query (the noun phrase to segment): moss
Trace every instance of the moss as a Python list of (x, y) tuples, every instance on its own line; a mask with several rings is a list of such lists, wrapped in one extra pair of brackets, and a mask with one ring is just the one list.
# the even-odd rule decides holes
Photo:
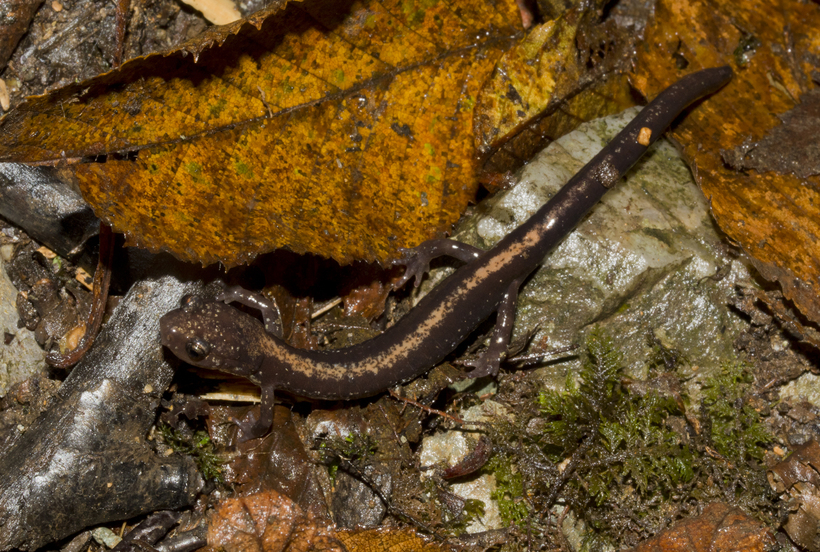
[(683, 364), (688, 364), (689, 360), (684, 353), (676, 349), (665, 346), (661, 340), (653, 334), (649, 336), (648, 343), (651, 349), (649, 354), (648, 365), (651, 373), (673, 372)]
[(351, 433), (343, 439), (332, 437), (328, 437), (318, 442), (317, 447), (320, 454), (320, 461), (327, 466), (331, 481), (335, 482), (336, 475), (340, 466), (344, 464), (351, 465), (362, 468), (365, 462), (377, 452), (376, 441), (370, 436)]
[(587, 340), (587, 358), (581, 371), (579, 385), (569, 385), (565, 392), (544, 391), (539, 398), (542, 412), (550, 417), (546, 430), (546, 442), (554, 460), (558, 461), (574, 453), (583, 442), (587, 446), (583, 455), (585, 463), (595, 465), (586, 472), (583, 491), (598, 507), (612, 499), (619, 499), (627, 489), (647, 500), (656, 500), (670, 494), (680, 484), (693, 478), (692, 453), (665, 421), (678, 412), (675, 400), (652, 393), (642, 396), (627, 395), (620, 385), (621, 357), (608, 337), (595, 330)]
[(485, 514), (485, 505), (483, 501), (476, 499), (467, 499), (465, 502), (463, 511), (460, 517), (458, 526), (463, 527), (466, 531), (466, 527), (473, 523), (476, 520), (482, 518)]
[(772, 436), (761, 422), (759, 415), (752, 406), (745, 402), (744, 397), (751, 385), (752, 378), (747, 365), (737, 362), (723, 367), (719, 373), (705, 382), (702, 404), (702, 411), (708, 422), (705, 426), (706, 433), (705, 437), (711, 441), (718, 453), (734, 463), (743, 463), (755, 460), (762, 460), (766, 449), (762, 446), (772, 441)]
[(740, 67), (744, 67), (748, 65), (756, 50), (760, 48), (761, 44), (760, 40), (753, 35), (745, 33), (744, 32), (739, 41), (737, 46), (733, 52), (736, 64)]
[(525, 523), (530, 513), (528, 505), (523, 499), (524, 490), (522, 474), (516, 471), (509, 457), (497, 455), (490, 460), (484, 469), (495, 474), (496, 490), (491, 493), (491, 498), (498, 502), (499, 514), (503, 521), (508, 525)]
[[(622, 358), (611, 338), (596, 329), (587, 338), (585, 359), (578, 376), (568, 375), (564, 391), (544, 390), (537, 396), (537, 411), (513, 424), (497, 423), (493, 437), (498, 453), (485, 468), (496, 474), (499, 487), (497, 498), (505, 523), (527, 526), (530, 531), (544, 530), (540, 538), (549, 539), (549, 510), (558, 503), (567, 505), (587, 529), (582, 544), (585, 550), (630, 546), (663, 530), (695, 505), (717, 500), (730, 501), (765, 520), (773, 522), (764, 468), (758, 463), (770, 438), (756, 411), (743, 401), (752, 381), (747, 366), (737, 363), (725, 367), (718, 375), (706, 382), (699, 416), (682, 411), (684, 400), (668, 386), (643, 385), (643, 393), (630, 393), (622, 384)], [(649, 353), (648, 364), (667, 378), (675, 378), (667, 371), (686, 361), (684, 354), (657, 346)], [(527, 502), (511, 499), (525, 494)]]
[(195, 431), (192, 437), (187, 437), (167, 424), (159, 424), (158, 428), (166, 444), (176, 452), (192, 456), (199, 470), (206, 479), (222, 483), (223, 479), (223, 463), (215, 452), (214, 445), (207, 432), (203, 430)]
[[(485, 514), (485, 505), (483, 501), (476, 499), (467, 499), (463, 501), (463, 505), (460, 512), (455, 516), (450, 515), (447, 506), (439, 504), (439, 508), (443, 515), (441, 528), (443, 533), (452, 536), (458, 536), (466, 534), (469, 527), (474, 521), (482, 518)], [(432, 492), (436, 492), (435, 488)]]

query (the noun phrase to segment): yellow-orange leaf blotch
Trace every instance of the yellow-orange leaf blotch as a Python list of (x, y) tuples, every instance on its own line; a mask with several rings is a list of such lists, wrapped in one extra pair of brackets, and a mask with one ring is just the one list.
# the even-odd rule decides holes
[(656, 5), (654, 19), (647, 28), (645, 43), (653, 46), (640, 49), (634, 84), (646, 95), (652, 97), (685, 72), (732, 63), (736, 74), (727, 86), (688, 116), (675, 129), (672, 136), (685, 146), (683, 150), (706, 197), (710, 200), (714, 217), (721, 229), (747, 252), (762, 275), (781, 284), (784, 294), (811, 322), (820, 323), (820, 179), (817, 175), (800, 177), (771, 170), (737, 170), (728, 166), (723, 153), (760, 140), (781, 124), (779, 116), (795, 108), (803, 95), (812, 89), (811, 76), (820, 53), (820, 6), (814, 2), (803, 3), (784, 0), (772, 2), (754, 1), (729, 4), (707, 0), (660, 0)]
[(476, 161), (472, 139), (473, 111), (480, 88), (522, 25), (514, 1), (458, 0), (425, 3), (319, 0), (278, 5), (248, 20), (214, 30), (172, 52), (132, 60), (116, 71), (26, 102), (0, 122), (0, 160), (46, 163), (73, 162), (83, 195), (103, 220), (128, 236), (128, 243), (171, 252), (184, 260), (234, 265), (276, 248), (317, 253), (344, 263), (357, 259), (385, 261), (398, 249), (447, 232), (476, 192)]

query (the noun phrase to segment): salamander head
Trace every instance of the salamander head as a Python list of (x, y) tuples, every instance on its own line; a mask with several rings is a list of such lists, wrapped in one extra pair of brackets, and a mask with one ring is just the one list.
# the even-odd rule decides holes
[(261, 323), (253, 317), (223, 303), (205, 300), (197, 296), (187, 296), (183, 298), (181, 307), (166, 314), (160, 320), (161, 343), (181, 360), (195, 366), (227, 372), (253, 379), (265, 357), (264, 344), (267, 335)]

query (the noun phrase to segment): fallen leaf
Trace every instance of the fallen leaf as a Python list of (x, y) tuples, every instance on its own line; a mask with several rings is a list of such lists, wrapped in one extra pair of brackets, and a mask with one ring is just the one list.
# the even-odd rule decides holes
[(769, 483), (775, 491), (794, 502), (787, 521), (783, 527), (791, 539), (800, 546), (811, 552), (820, 552), (820, 446), (814, 439), (799, 447), (786, 459), (779, 463), (768, 472)]
[[(633, 54), (636, 35), (616, 25), (610, 20), (598, 24), (596, 12), (578, 6), (563, 11), (563, 14), (535, 28), (525, 36), (499, 60), (493, 73), (479, 95), (474, 124), (476, 151), (485, 158), (524, 130), (537, 128), (539, 120), (557, 111), (566, 114), (574, 113), (581, 116), (574, 125), (608, 114), (612, 103), (618, 104), (619, 111), (635, 105), (633, 98), (623, 98), (625, 80), (619, 82), (619, 74), (629, 67)], [(582, 94), (599, 85), (605, 77), (614, 77), (592, 95)], [(556, 139), (573, 128), (554, 130), (550, 139)], [(537, 151), (527, 151), (526, 155), (533, 155)], [(595, 97), (595, 105), (588, 100)], [(604, 106), (598, 105), (603, 100)]]
[[(675, 128), (671, 136), (683, 145), (683, 155), (690, 163), (705, 196), (710, 199), (715, 220), (727, 236), (751, 256), (755, 266), (764, 277), (780, 283), (784, 293), (811, 322), (820, 323), (820, 179), (815, 175), (802, 178), (786, 172), (748, 170), (739, 172), (725, 165), (721, 152), (760, 141), (781, 125), (781, 116), (796, 108), (804, 95), (812, 89), (811, 80), (820, 50), (820, 5), (784, 0), (774, 2), (755, 1), (729, 4), (710, 0), (661, 0), (656, 4), (654, 21), (648, 25), (645, 44), (653, 46), (640, 49), (634, 83), (643, 94), (651, 97), (685, 73), (704, 67), (732, 64), (736, 75), (726, 87), (709, 99), (707, 108), (697, 108)], [(722, 123), (721, 129), (702, 131), (704, 125)]]
[(331, 527), (325, 522), (305, 514), (299, 507), (288, 498), (273, 491), (269, 491), (250, 496), (226, 500), (218, 505), (209, 523), (207, 537), (208, 545), (203, 550), (207, 552), (297, 552), (308, 551), (345, 552), (345, 546), (334, 537)]
[[(5, 67), (20, 38), (26, 33), (30, 22), (38, 8), (42, 5), (42, 0), (0, 0), (0, 11), (3, 15), (3, 19), (0, 23), (0, 67)], [(5, 111), (9, 107), (3, 107)]]
[(721, 155), (727, 163), (737, 170), (753, 169), (759, 172), (773, 171), (782, 174), (791, 173), (802, 179), (820, 174), (820, 141), (814, 139), (820, 131), (820, 91), (814, 88), (801, 96), (801, 103), (791, 110), (780, 116), (781, 124), (773, 129), (758, 142), (743, 144), (731, 150), (724, 150)]
[[(329, 519), (327, 507), (314, 471), (315, 467), (308, 455), (294, 425), (291, 410), (282, 406), (276, 406), (274, 410), (274, 423), (271, 432), (263, 438), (250, 440), (237, 445), (236, 457), (228, 464), (225, 475), (227, 481), (234, 486), (241, 495), (253, 495), (269, 490), (276, 491), (294, 502), (303, 512), (307, 512), (315, 519)], [(211, 419), (208, 424), (231, 423), (226, 420)]]
[(491, 193), (507, 186), (506, 176), (517, 170), (552, 141), (575, 129), (581, 123), (621, 111), (636, 104), (624, 74), (631, 64), (638, 35), (626, 31), (630, 26), (618, 25), (611, 19), (597, 23), (597, 14), (579, 5), (536, 28), (521, 40), (500, 59), (491, 77), (481, 92), (474, 119), (476, 150), (483, 160), (480, 179)]
[(492, 193), (505, 188), (508, 182), (498, 176), (510, 174), (530, 161), (535, 154), (545, 148), (553, 141), (576, 129), (581, 123), (614, 114), (636, 105), (626, 74), (617, 73), (605, 80), (593, 83), (565, 101), (557, 104), (554, 111), (524, 127), (519, 133), (508, 138), (491, 156), (482, 167), (482, 183)]
[(430, 538), (420, 535), (411, 529), (405, 528), (383, 528), (378, 529), (339, 531), (336, 536), (345, 546), (349, 552), (448, 552), (456, 549), (445, 544), (433, 542)]
[[(446, 233), (475, 194), (479, 175), (485, 159), (544, 110), (554, 111), (626, 62), (631, 42), (610, 37), (608, 46), (600, 51), (595, 6), (583, 5), (532, 29), (522, 42), (520, 12), (514, 1), (475, 0), (426, 4), (314, 0), (296, 4), (282, 1), (236, 24), (213, 28), (175, 50), (130, 61), (119, 70), (26, 102), (0, 122), (0, 159), (43, 164), (72, 164), (83, 194), (101, 218), (128, 237), (127, 244), (168, 251), (185, 260), (234, 266), (276, 248), (315, 253), (346, 263), (357, 259), (383, 261), (396, 257), (397, 250)], [(525, 138), (504, 153), (528, 156), (540, 142)], [(598, 107), (580, 116), (584, 120), (601, 113)], [(528, 136), (546, 137), (544, 128)], [(606, 102), (607, 111), (621, 102)]]
[(206, 552), (413, 552), (449, 552), (455, 549), (443, 543), (437, 543), (409, 528), (385, 528), (362, 530), (336, 531), (320, 517), (304, 513), (298, 506), (285, 496), (272, 490), (240, 498), (226, 500), (219, 504), (211, 518), (208, 528)]
[(722, 503), (716, 503), (707, 507), (700, 516), (680, 522), (673, 527), (633, 548), (630, 552), (763, 552), (777, 549), (776, 542), (768, 529), (762, 523), (744, 514), (741, 510)]
[(750, 289), (746, 293), (751, 294), (762, 303), (778, 320), (783, 329), (787, 331), (789, 335), (805, 343), (810, 344), (820, 350), (820, 329), (806, 320), (795, 310), (793, 302), (786, 300), (780, 290), (774, 289), (770, 290), (756, 289)]
[(169, 251), (186, 260), (231, 265), (248, 261), (261, 252), (284, 246), (296, 252), (317, 252), (340, 261), (387, 259), (400, 247), (444, 234), (474, 196), (476, 185), (471, 119), (479, 90), (499, 57), (510, 47), (521, 23), (516, 3), (481, 0), (436, 3), (427, 7), (405, 3), (387, 4), (369, 0), (352, 4), (328, 0), (276, 6), (249, 20), (209, 32), (176, 51), (129, 61), (121, 69), (41, 97), (31, 98), (0, 122), (4, 145), (0, 157), (39, 163), (87, 160), (74, 166), (83, 194), (102, 218), (129, 237), (128, 244)]
[[(496, 149), (523, 126), (546, 109), (555, 92), (562, 86), (568, 89), (554, 94), (560, 97), (569, 96), (569, 87), (577, 87), (581, 76), (585, 73), (584, 60), (576, 54), (576, 37), (583, 13), (573, 9), (566, 12), (563, 16), (536, 27), (522, 39), (519, 43), (500, 59), (488, 82), (479, 95), (474, 124), (476, 149), (480, 155), (486, 155)], [(559, 68), (568, 74), (566, 79), (554, 69)]]

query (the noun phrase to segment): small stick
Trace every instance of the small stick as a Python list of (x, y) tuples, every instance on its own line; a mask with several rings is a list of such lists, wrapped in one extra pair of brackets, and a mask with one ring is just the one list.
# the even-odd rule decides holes
[(130, 0), (117, 0), (116, 9), (116, 19), (115, 36), (116, 42), (114, 52), (113, 66), (116, 70), (122, 64), (125, 46), (125, 36), (127, 25), (127, 15), (130, 10)]
[(85, 333), (76, 348), (66, 354), (56, 353), (49, 353), (46, 357), (46, 361), (49, 365), (59, 368), (68, 368), (79, 362), (92, 345), (100, 328), (103, 318), (107, 301), (111, 275), (111, 271), (114, 249), (114, 234), (109, 226), (101, 221), (99, 236), (99, 256), (98, 263), (95, 273), (93, 287), (93, 296), (88, 316)]
[(404, 397), (402, 397), (397, 394), (391, 389), (389, 389), (389, 394), (397, 400), (414, 406), (422, 410), (431, 414), (436, 414), (462, 425), (468, 423), (459, 418), (442, 411), (428, 407), (414, 400)]

